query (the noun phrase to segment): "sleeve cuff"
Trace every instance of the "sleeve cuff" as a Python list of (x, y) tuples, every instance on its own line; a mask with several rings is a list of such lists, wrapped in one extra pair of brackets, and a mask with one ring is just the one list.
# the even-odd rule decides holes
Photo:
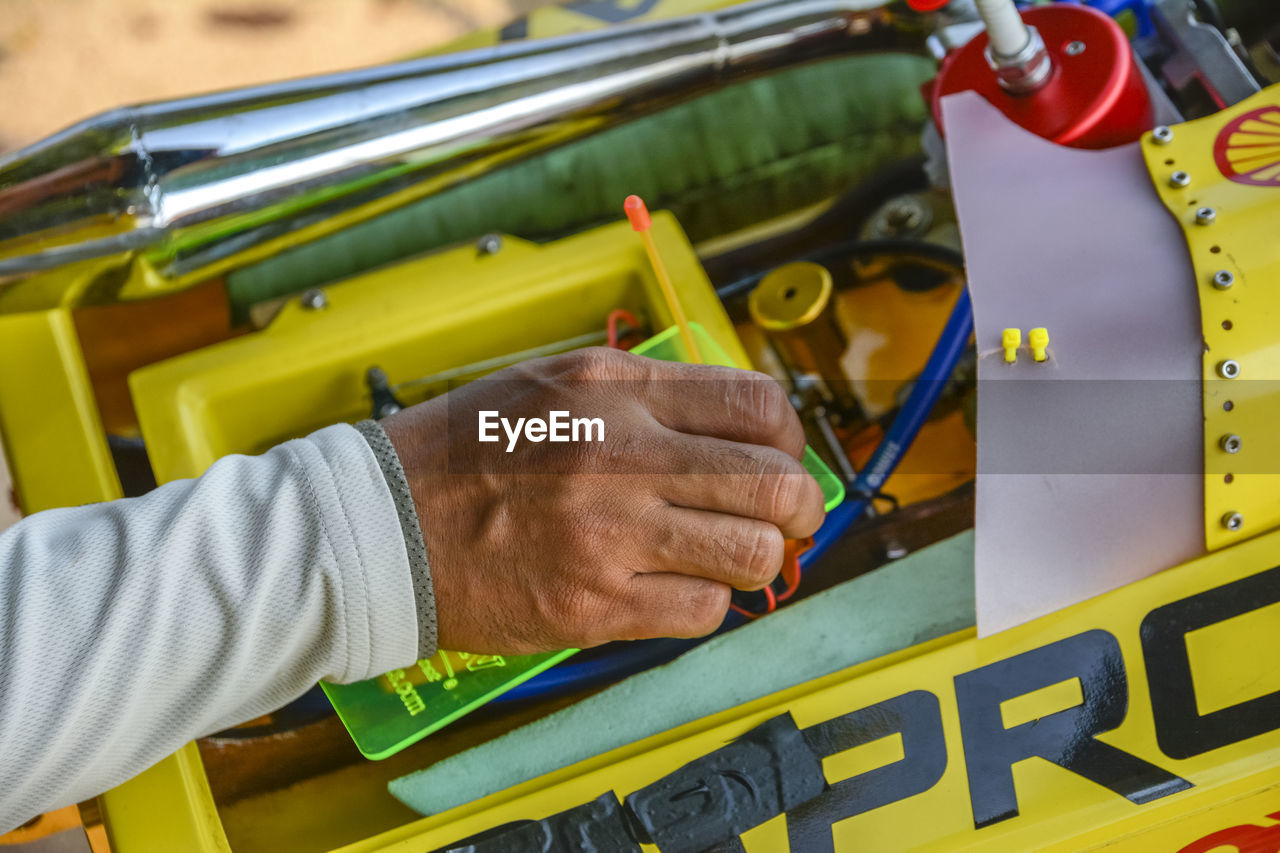
[(408, 556), (416, 606), (418, 627), (418, 659), (430, 658), (437, 652), (437, 613), (428, 557), (419, 520), (404, 470), (397, 453), (382, 427), (374, 420), (364, 420), (354, 426), (367, 441), (385, 478), (397, 510), (400, 526)]

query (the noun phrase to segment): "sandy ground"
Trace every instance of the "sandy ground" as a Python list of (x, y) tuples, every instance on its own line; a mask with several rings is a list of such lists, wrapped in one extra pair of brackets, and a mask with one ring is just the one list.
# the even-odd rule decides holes
[(501, 26), (544, 0), (247, 0), (0, 0), (0, 152), (28, 144), (77, 120), (113, 106), (379, 63), (439, 44), (476, 29)]

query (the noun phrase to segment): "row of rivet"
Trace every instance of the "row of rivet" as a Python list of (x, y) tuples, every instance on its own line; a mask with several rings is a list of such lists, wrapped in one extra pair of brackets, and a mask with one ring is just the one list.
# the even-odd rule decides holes
[[(1235, 379), (1240, 375), (1241, 366), (1235, 359), (1225, 359), (1217, 364), (1216, 369), (1219, 376), (1224, 379)], [(1228, 269), (1217, 270), (1210, 281), (1216, 290), (1227, 290), (1235, 284), (1235, 276)], [(1236, 434), (1226, 434), (1219, 439), (1218, 446), (1224, 453), (1237, 454), (1242, 449), (1242, 439)], [(1214, 207), (1204, 206), (1196, 209), (1195, 224), (1206, 227), (1212, 225), (1217, 221), (1217, 211)], [(1222, 515), (1221, 522), (1224, 528), (1233, 532), (1243, 528), (1243, 516), (1240, 512), (1230, 511)], [(1184, 170), (1176, 170), (1169, 176), (1169, 186), (1175, 189), (1185, 189), (1192, 184), (1191, 175)], [(1157, 145), (1167, 145), (1174, 140), (1173, 130), (1165, 125), (1153, 129), (1152, 138)]]

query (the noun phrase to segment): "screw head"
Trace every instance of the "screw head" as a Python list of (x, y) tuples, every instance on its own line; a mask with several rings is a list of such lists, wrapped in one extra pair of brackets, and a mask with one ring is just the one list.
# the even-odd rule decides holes
[(1184, 188), (1190, 185), (1191, 181), (1191, 177), (1188, 172), (1179, 170), (1174, 172), (1170, 175), (1169, 182), (1170, 186), (1177, 188)]
[(896, 540), (891, 540), (885, 547), (885, 558), (890, 561), (901, 559), (907, 556), (910, 552), (908, 548)]
[(476, 245), (477, 253), (481, 255), (491, 255), (496, 253), (501, 249), (502, 243), (502, 238), (500, 234), (495, 233), (492, 233), (481, 236), (477, 241)]
[(1219, 441), (1219, 445), (1222, 450), (1229, 454), (1236, 454), (1242, 449), (1242, 440), (1239, 435), (1231, 434), (1226, 434), (1221, 437)]
[(1173, 141), (1174, 135), (1172, 129), (1167, 126), (1159, 126), (1153, 129), (1152, 134), (1153, 139), (1157, 144), (1166, 145)]
[(313, 288), (305, 291), (301, 294), (300, 299), (302, 305), (305, 309), (312, 310), (321, 310), (328, 307), (328, 301), (327, 296), (323, 290), (318, 288)]
[(1066, 56), (1078, 56), (1084, 53), (1087, 47), (1085, 42), (1078, 40), (1074, 40), (1067, 45), (1065, 49)]
[(1200, 207), (1196, 212), (1196, 224), (1203, 226), (1207, 226), (1213, 224), (1216, 220), (1216, 211), (1213, 207)]
[(1221, 522), (1226, 529), (1233, 532), (1239, 531), (1243, 525), (1243, 516), (1238, 512), (1228, 512), (1222, 517)]
[(1220, 376), (1225, 379), (1233, 379), (1239, 376), (1241, 368), (1237, 361), (1229, 359), (1220, 362), (1217, 366), (1217, 371)]
[(865, 230), (868, 236), (879, 238), (887, 238), (924, 235), (932, 224), (933, 215), (926, 200), (921, 196), (914, 194), (906, 194), (892, 198), (875, 211), (870, 218)]
[(1234, 274), (1227, 270), (1219, 270), (1214, 275), (1212, 281), (1213, 287), (1220, 290), (1225, 290), (1233, 286), (1235, 279)]

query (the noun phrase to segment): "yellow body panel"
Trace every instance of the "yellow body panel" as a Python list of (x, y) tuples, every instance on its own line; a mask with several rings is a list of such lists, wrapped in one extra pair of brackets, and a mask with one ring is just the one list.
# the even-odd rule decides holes
[[(1143, 139), (1143, 151), (1157, 191), (1184, 230), (1196, 275), (1204, 335), (1205, 543), (1212, 550), (1280, 525), (1280, 442), (1275, 441), (1275, 429), (1280, 416), (1280, 352), (1275, 331), (1280, 327), (1280, 244), (1276, 224), (1280, 219), (1280, 86), (1274, 86), (1218, 114), (1174, 127), (1172, 139), (1163, 145), (1149, 134)], [(1224, 378), (1219, 367), (1229, 360), (1240, 366), (1237, 378)], [(1221, 442), (1229, 435), (1240, 438), (1239, 452), (1226, 453)], [(1233, 282), (1224, 288), (1214, 283), (1219, 271), (1229, 274)], [(1230, 529), (1225, 520), (1233, 513), (1241, 515), (1238, 529)], [(1212, 210), (1212, 223), (1200, 224), (1208, 217), (1197, 214), (1207, 208)]]
[(61, 307), (47, 310), (0, 315), (0, 430), (21, 507), (26, 513), (117, 498), (123, 495), (104, 436), (70, 311)]
[[(1280, 671), (1280, 658), (1259, 651), (1249, 634), (1229, 630), (1280, 593), (1280, 532), (1217, 553), (1010, 631), (980, 640), (967, 631), (804, 684), (532, 781), (471, 804), (347, 847), (344, 851), (428, 851), (509, 821), (543, 818), (613, 790), (622, 798), (779, 714), (790, 713), (801, 730), (906, 694), (923, 691), (935, 697), (945, 743), (945, 770), (927, 789), (853, 815), (840, 784), (850, 772), (864, 772), (904, 761), (898, 718), (879, 717), (888, 736), (825, 759), (823, 772), (836, 793), (823, 794), (805, 816), (778, 817), (741, 836), (747, 853), (833, 849), (839, 851), (958, 850), (1006, 851), (1183, 850), (1199, 840), (1232, 827), (1276, 824), (1266, 815), (1280, 812), (1280, 713), (1225, 726), (1228, 743), (1175, 759), (1165, 753), (1201, 749), (1182, 740), (1166, 717), (1157, 727), (1151, 695), (1168, 696), (1172, 680), (1160, 667), (1180, 654), (1178, 636), (1165, 643), (1155, 629), (1172, 621), (1178, 605), (1210, 589), (1231, 590), (1234, 581), (1256, 584), (1237, 615), (1224, 615), (1210, 630), (1226, 632), (1192, 657), (1192, 685), (1229, 680), (1233, 701), (1278, 702), (1280, 692), (1260, 696)], [(1083, 679), (1101, 676), (1095, 684), (1125, 706), (1119, 726), (1099, 726), (1097, 740), (1190, 783), (1190, 787), (1138, 804), (1079, 774), (1034, 756), (1011, 765), (1018, 814), (976, 829), (966, 763), (990, 752), (973, 720), (977, 716), (960, 708), (958, 685), (977, 669), (1014, 660), (1023, 676), (1041, 669), (1035, 656), (1100, 640), (1120, 652), (1113, 661), (1084, 653), (1070, 660)], [(1045, 688), (1010, 697), (993, 717), (1001, 727), (1052, 725), (1052, 716), (1082, 702), (1079, 679), (1052, 680)], [(788, 842), (789, 820), (810, 827), (803, 846)], [(1201, 612), (1219, 592), (1186, 605)], [(1225, 729), (1220, 720), (1198, 723), (1204, 728)]]
[(231, 849), (225, 837), (196, 743), (192, 742), (128, 782), (107, 792), (100, 797), (100, 806), (111, 847), (118, 851), (150, 851), (169, 850), (190, 853), (222, 853)]
[[(543, 246), (505, 237), (500, 251), (480, 259), (471, 245), (365, 274), (325, 288), (329, 307), (310, 311), (293, 299), (266, 329), (140, 369), (130, 379), (135, 405), (158, 482), (199, 475), (215, 460), (229, 453), (257, 453), (287, 439), (339, 421), (355, 421), (369, 416), (373, 406), (363, 378), (369, 366), (381, 366), (393, 384), (602, 330), (608, 313), (615, 308), (627, 308), (660, 330), (674, 321), (647, 262), (641, 241), (626, 223), (617, 223)], [(653, 230), (689, 318), (700, 323), (738, 364), (749, 364), (726, 315), (689, 244), (669, 213), (655, 214)], [(412, 404), (421, 400), (406, 391), (401, 402)]]

